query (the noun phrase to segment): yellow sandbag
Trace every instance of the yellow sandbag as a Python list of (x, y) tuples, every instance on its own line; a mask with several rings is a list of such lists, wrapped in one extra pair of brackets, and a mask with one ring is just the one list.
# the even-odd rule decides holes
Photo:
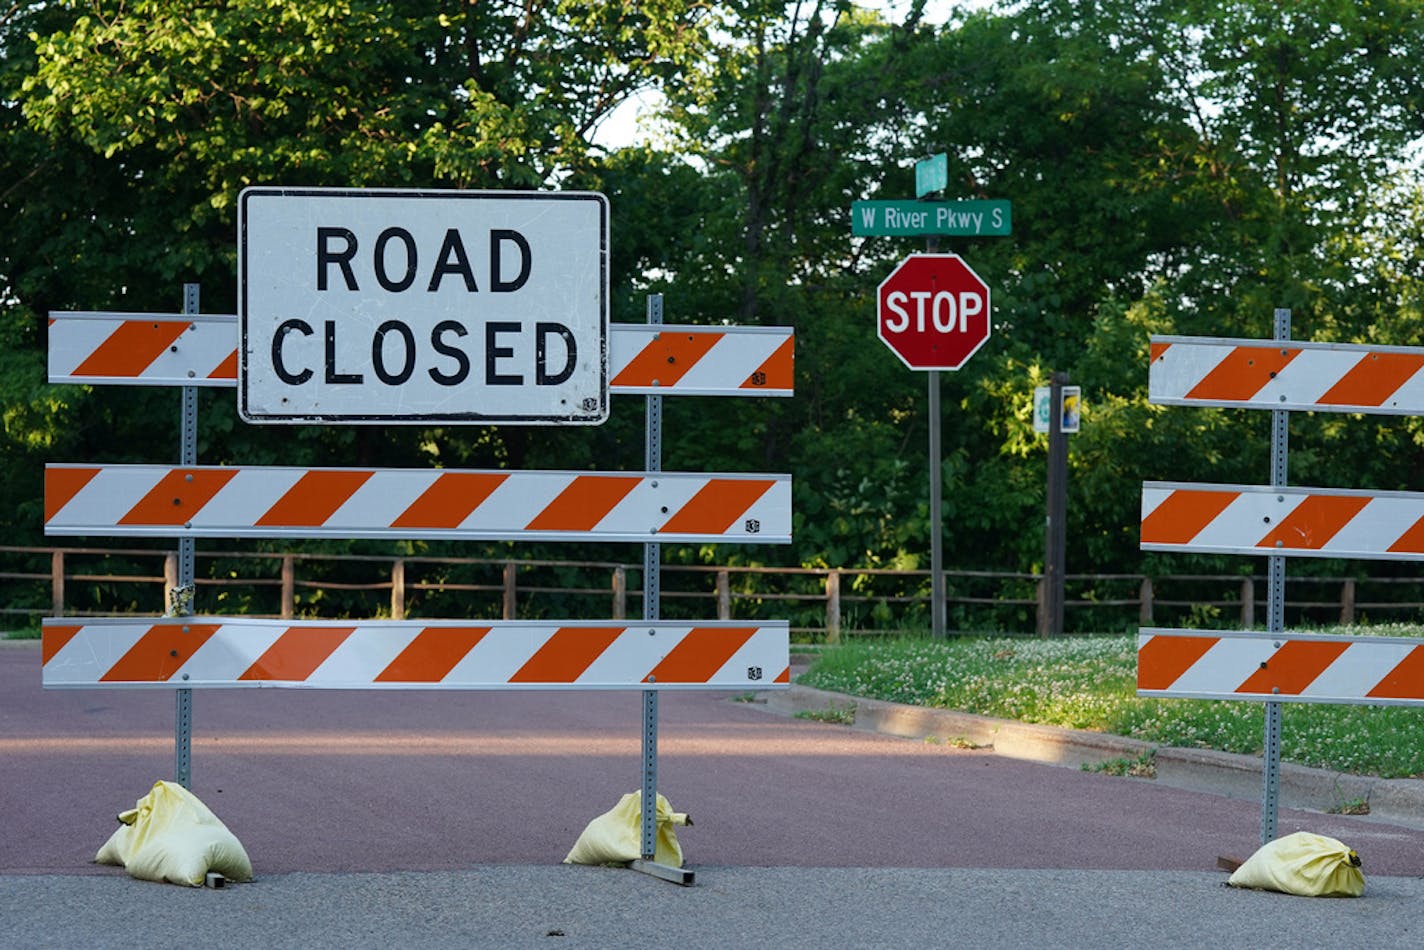
[(1336, 839), (1307, 832), (1298, 832), (1276, 839), (1261, 847), (1232, 874), (1228, 882), (1231, 886), (1272, 890), (1301, 896), (1356, 897), (1363, 895), (1364, 883), (1360, 859), (1354, 850)]
[(202, 887), (209, 872), (215, 872), (234, 882), (250, 881), (253, 876), (251, 863), (241, 843), (198, 797), (179, 784), (159, 780), (146, 796), (138, 800), (135, 807), (118, 815), (120, 826), (96, 854), (95, 863), (125, 866), (133, 878)]
[[(626, 864), (642, 857), (641, 790), (625, 794), (612, 809), (589, 822), (563, 863), (589, 865), (612, 864)], [(680, 869), (683, 865), (683, 854), (674, 830), (675, 825), (693, 825), (687, 813), (675, 813), (665, 797), (658, 793), (656, 800), (655, 862)]]

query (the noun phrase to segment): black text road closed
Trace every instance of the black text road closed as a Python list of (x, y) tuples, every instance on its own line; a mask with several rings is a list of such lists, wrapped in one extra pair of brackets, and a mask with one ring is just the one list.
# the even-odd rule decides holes
[(239, 410), (249, 422), (326, 423), (395, 422), (422, 423), (598, 424), (608, 416), (607, 285), (608, 211), (606, 198), (596, 193), (407, 191), (255, 187), (242, 191), (239, 210)]

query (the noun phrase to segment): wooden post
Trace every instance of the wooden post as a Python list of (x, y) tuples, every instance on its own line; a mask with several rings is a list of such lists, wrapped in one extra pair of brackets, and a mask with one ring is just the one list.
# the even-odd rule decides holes
[(179, 584), (179, 574), (178, 555), (175, 551), (165, 555), (164, 568), (164, 585), (162, 601), (162, 612), (168, 614), (171, 602), (172, 592)]
[(503, 571), (503, 620), (516, 620), (516, 565), (512, 562), (506, 562)]
[(1351, 625), (1355, 622), (1356, 580), (1350, 577), (1343, 582), (1341, 596), (1341, 607), (1340, 624), (1345, 625)]
[(612, 618), (616, 620), (626, 619), (627, 599), (626, 570), (621, 566), (613, 568), (612, 577)]
[(1153, 625), (1154, 603), (1154, 591), (1152, 579), (1148, 577), (1144, 577), (1141, 582), (1139, 592), (1140, 605), (1139, 610), (1139, 624), (1145, 626)]
[(395, 620), (403, 620), (405, 615), (405, 559), (395, 559), (392, 564), (391, 577), (391, 617)]
[(280, 611), (281, 619), (293, 619), (295, 614), (295, 597), (294, 592), (295, 580), (294, 557), (290, 555), (283, 555), (281, 565), (281, 600)]
[(827, 573), (825, 582), (826, 596), (826, 643), (831, 644), (839, 644), (841, 635), (841, 608), (840, 597), (841, 575), (839, 571), (832, 570)]
[(730, 597), (729, 574), (728, 570), (719, 570), (716, 574), (716, 592), (718, 620), (731, 620), (731, 602)]
[(1040, 636), (1048, 636), (1050, 626), (1048, 596), (1048, 579), (1046, 575), (1038, 575), (1036, 583), (1036, 593), (1037, 615), (1036, 633)]
[(1254, 578), (1247, 577), (1242, 579), (1241, 590), (1241, 621), (1243, 629), (1251, 629), (1255, 624), (1255, 599)]
[(57, 550), (52, 553), (51, 570), (52, 602), (51, 606), (52, 616), (59, 617), (64, 615), (65, 587), (65, 565), (64, 552)]
[(1064, 388), (1069, 379), (1067, 372), (1051, 372), (1050, 381), (1051, 398), (1049, 425), (1046, 494), (1047, 514), (1045, 526), (1045, 559), (1039, 599), (1039, 636), (1059, 636), (1064, 632), (1066, 553), (1066, 520), (1068, 465), (1068, 438), (1062, 427)]

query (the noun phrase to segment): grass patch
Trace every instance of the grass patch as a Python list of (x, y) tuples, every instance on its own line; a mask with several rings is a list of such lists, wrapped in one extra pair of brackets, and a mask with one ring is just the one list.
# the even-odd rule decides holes
[[(1136, 639), (1132, 634), (1051, 639), (1001, 638), (905, 639), (851, 642), (823, 652), (798, 682), (808, 686), (870, 698), (1133, 737), (1161, 746), (1211, 749), (1254, 756), (1263, 753), (1263, 704), (1256, 702), (1136, 698)], [(1424, 775), (1424, 708), (1413, 707), (1282, 703), (1282, 758), (1298, 764), (1390, 778)], [(1418, 627), (1369, 628), (1369, 635), (1420, 636)]]
[(975, 742), (964, 736), (953, 736), (945, 738), (928, 734), (924, 739), (926, 744), (947, 746), (951, 748), (963, 750), (976, 750), (992, 748), (992, 746)]
[(1341, 802), (1327, 810), (1328, 813), (1346, 815), (1370, 815), (1370, 805), (1367, 797), (1355, 797)]
[(1155, 751), (1149, 751), (1135, 757), (1120, 757), (1097, 763), (1084, 763), (1080, 766), (1082, 771), (1121, 777), (1156, 778)]
[(848, 725), (854, 723), (854, 706), (847, 708), (830, 708), (818, 710), (806, 710), (795, 713), (793, 718), (822, 722)]

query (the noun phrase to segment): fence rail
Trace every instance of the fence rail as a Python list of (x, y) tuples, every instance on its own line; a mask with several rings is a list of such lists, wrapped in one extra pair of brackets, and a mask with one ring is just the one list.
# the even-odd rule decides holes
[[(641, 615), (641, 563), (280, 552), (198, 551), (197, 605), (202, 612), (288, 619), (360, 616), (529, 619), (582, 615), (591, 609), (619, 620)], [(790, 616), (792, 632), (803, 640), (839, 641), (842, 636), (883, 634), (927, 628), (929, 613), (929, 572), (885, 569), (662, 565), (664, 612), (691, 619), (760, 620)], [(43, 615), (79, 617), (162, 613), (177, 577), (177, 554), (152, 548), (40, 547), (0, 546), (0, 615), (31, 621)], [(1237, 575), (1068, 574), (1069, 629), (1075, 632), (1115, 631), (1155, 625), (1255, 627), (1264, 610), (1265, 578)], [(1287, 607), (1295, 622), (1352, 624), (1361, 620), (1412, 620), (1424, 615), (1424, 579), (1412, 577), (1293, 577)], [(1034, 572), (944, 571), (949, 628), (963, 632), (1023, 633), (1042, 628), (1045, 580)]]

